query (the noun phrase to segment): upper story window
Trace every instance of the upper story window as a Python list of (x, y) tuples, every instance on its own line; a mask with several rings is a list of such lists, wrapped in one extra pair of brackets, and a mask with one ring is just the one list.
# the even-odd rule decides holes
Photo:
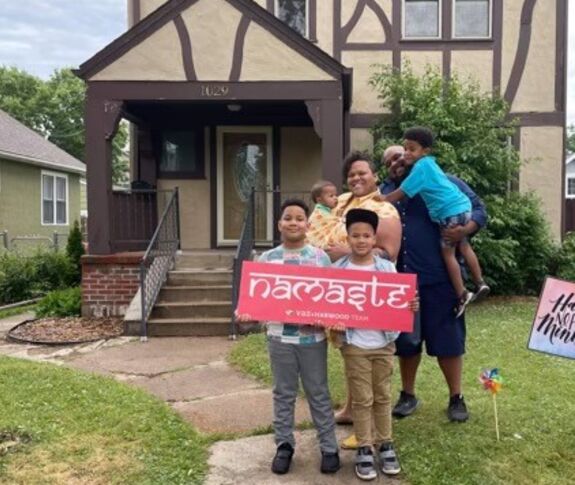
[(46, 172), (42, 172), (42, 225), (68, 225), (68, 179), (66, 175)]
[(441, 0), (404, 0), (403, 5), (403, 37), (407, 39), (436, 39), (441, 37)]
[(454, 0), (453, 33), (453, 38), (491, 38), (491, 0)]
[(277, 17), (303, 36), (308, 38), (309, 28), (309, 0), (275, 0), (275, 12)]
[(575, 199), (575, 176), (573, 175), (568, 175), (566, 179), (566, 198), (573, 199)]

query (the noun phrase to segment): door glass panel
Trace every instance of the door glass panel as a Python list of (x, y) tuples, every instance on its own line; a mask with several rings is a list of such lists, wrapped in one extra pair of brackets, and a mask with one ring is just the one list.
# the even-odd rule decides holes
[(268, 179), (268, 166), (267, 135), (263, 133), (246, 133), (237, 132), (223, 134), (223, 240), (236, 240), (240, 238), (244, 215), (252, 187), (257, 190), (256, 197), (255, 234), (256, 240), (266, 240), (267, 216), (268, 212), (266, 191)]

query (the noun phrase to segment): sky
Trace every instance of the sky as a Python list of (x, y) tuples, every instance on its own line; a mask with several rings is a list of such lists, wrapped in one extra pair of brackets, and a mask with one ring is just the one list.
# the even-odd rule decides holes
[[(0, 0), (0, 65), (15, 66), (45, 79), (57, 68), (66, 67), (77, 67), (126, 30), (127, 21), (127, 0)], [(568, 91), (567, 116), (569, 125), (575, 124), (575, 5), (571, 5), (569, 12), (569, 32)]]

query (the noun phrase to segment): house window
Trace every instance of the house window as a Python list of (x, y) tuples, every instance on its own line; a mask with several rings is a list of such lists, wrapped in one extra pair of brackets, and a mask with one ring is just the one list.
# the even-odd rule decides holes
[(569, 176), (568, 174), (566, 181), (566, 198), (573, 199), (575, 198), (575, 175), (574, 175)]
[(453, 30), (455, 38), (487, 38), (491, 37), (491, 0), (454, 0), (454, 13), (453, 17), (454, 21)]
[(275, 0), (275, 8), (276, 16), (290, 27), (303, 36), (307, 38), (308, 34), (309, 10), (308, 6), (309, 0)]
[(66, 175), (59, 175), (51, 173), (42, 172), (42, 225), (68, 225), (68, 179)]
[(403, 5), (403, 37), (407, 39), (416, 39), (439, 38), (441, 30), (440, 14), (441, 10), (441, 0), (404, 0)]
[(159, 172), (160, 178), (204, 178), (203, 141), (202, 130), (198, 130), (164, 131), (161, 136), (161, 150)]

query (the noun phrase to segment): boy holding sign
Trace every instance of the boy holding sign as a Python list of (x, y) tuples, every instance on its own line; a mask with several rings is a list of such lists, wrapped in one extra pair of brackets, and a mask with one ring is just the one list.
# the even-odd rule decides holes
[[(355, 464), (356, 475), (363, 480), (374, 480), (377, 474), (372, 446), (375, 442), (379, 460), (379, 467), (383, 474), (394, 475), (400, 473), (400, 466), (392, 440), (391, 399), (391, 380), (396, 340), (400, 332), (366, 329), (358, 329), (348, 328), (339, 332), (336, 345), (341, 344), (349, 390), (351, 394), (354, 430), (358, 443), (358, 448)], [(363, 209), (351, 209), (346, 216), (347, 236), (351, 254), (335, 262), (334, 267), (366, 271), (396, 272), (394, 264), (373, 254), (376, 241), (376, 233), (379, 220), (375, 212)], [(410, 310), (417, 312), (419, 305), (417, 297), (409, 303)], [(372, 420), (375, 428), (375, 436), (372, 436)]]
[[(272, 472), (279, 474), (288, 473), (295, 447), (294, 433), (294, 419), (295, 405), (300, 377), (310, 408), (311, 416), (317, 431), (322, 456), (320, 469), (322, 473), (335, 473), (340, 467), (337, 440), (335, 434), (335, 421), (328, 387), (327, 372), (327, 343), (324, 328), (313, 325), (294, 325), (277, 322), (267, 322), (268, 347), (273, 377), (273, 401), (274, 413), (273, 424), (277, 451), (272, 463)], [(258, 262), (327, 267), (332, 263), (325, 252), (306, 243), (306, 234), (308, 227), (309, 207), (300, 199), (289, 199), (282, 204), (278, 227), (282, 240), (281, 245), (262, 254)], [(238, 315), (239, 321), (251, 321), (250, 315)]]

